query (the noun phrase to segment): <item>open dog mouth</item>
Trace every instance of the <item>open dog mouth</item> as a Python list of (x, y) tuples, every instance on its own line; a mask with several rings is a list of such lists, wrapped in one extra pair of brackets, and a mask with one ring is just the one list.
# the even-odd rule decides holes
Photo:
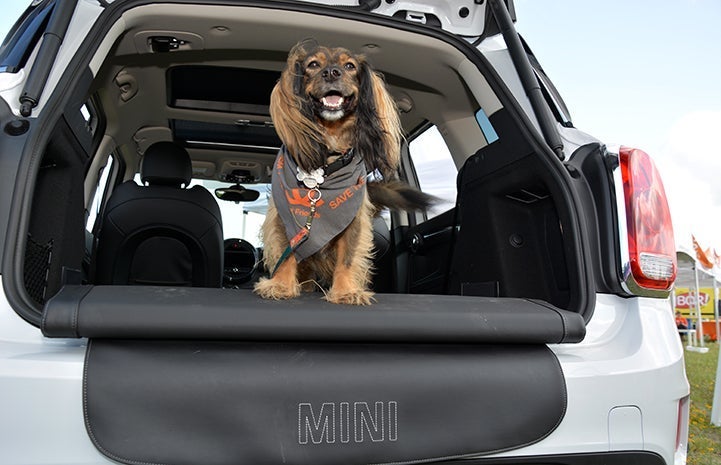
[(328, 92), (324, 95), (318, 99), (323, 111), (329, 111), (333, 112), (347, 109), (353, 99), (353, 95), (345, 96), (339, 91), (334, 90)]
[(321, 118), (328, 121), (338, 121), (347, 115), (350, 110), (355, 95), (345, 95), (337, 90), (330, 90), (322, 96), (314, 99), (315, 101), (315, 113)]
[(320, 98), (322, 104), (326, 109), (333, 110), (338, 110), (342, 108), (345, 98), (338, 92), (331, 92)]

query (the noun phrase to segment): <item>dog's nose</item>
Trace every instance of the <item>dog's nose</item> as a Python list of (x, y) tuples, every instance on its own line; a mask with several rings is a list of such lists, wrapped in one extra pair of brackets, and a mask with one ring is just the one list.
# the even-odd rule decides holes
[(334, 81), (340, 78), (342, 74), (341, 68), (337, 66), (329, 66), (324, 69), (321, 74), (324, 79), (328, 81)]

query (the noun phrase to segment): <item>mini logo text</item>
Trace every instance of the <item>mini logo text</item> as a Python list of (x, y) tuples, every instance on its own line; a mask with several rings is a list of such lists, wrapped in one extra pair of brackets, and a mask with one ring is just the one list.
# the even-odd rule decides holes
[(298, 404), (298, 438), (299, 444), (346, 443), (397, 441), (398, 435), (398, 410), (396, 401), (378, 401), (374, 403), (362, 402), (331, 402), (319, 404), (303, 403)]

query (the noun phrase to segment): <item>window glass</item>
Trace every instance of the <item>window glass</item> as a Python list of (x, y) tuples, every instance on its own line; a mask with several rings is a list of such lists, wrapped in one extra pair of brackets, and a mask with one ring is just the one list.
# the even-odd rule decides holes
[(456, 184), (457, 168), (449, 150), (436, 126), (432, 126), (409, 142), (409, 152), (415, 168), (421, 190), (440, 199), (440, 202), (433, 206), (427, 213), (427, 217), (431, 218), (454, 207), (456, 200)]
[(23, 14), (18, 20), (5, 37), (0, 48), (0, 72), (16, 73), (25, 66), (36, 45), (40, 40), (47, 27), (51, 13), (54, 7), (54, 2), (46, 2), (42, 6), (38, 6), (35, 1)]
[(94, 196), (90, 206), (88, 219), (86, 223), (86, 230), (92, 234), (96, 219), (99, 215), (108, 186), (109, 177), (114, 165), (114, 158), (111, 154), (108, 158), (106, 165), (102, 168), (96, 188)]
[(499, 138), (488, 117), (482, 108), (477, 111), (475, 116), (480, 128), (484, 135), (488, 144), (490, 144), (498, 140)]
[(92, 115), (91, 114), (90, 109), (87, 104), (83, 104), (80, 109), (81, 115), (82, 113), (83, 119), (87, 122), (85, 123), (90, 123)]
[[(236, 202), (220, 200), (214, 193), (215, 189), (223, 187), (229, 187), (229, 183), (212, 180), (200, 179), (192, 179), (188, 188), (198, 185), (209, 191), (220, 207), (223, 224), (224, 239), (235, 238), (244, 239), (257, 248), (263, 247), (260, 238), (260, 231), (266, 215), (271, 188), (271, 184), (240, 184), (247, 189), (260, 191), (258, 199), (252, 202)], [(138, 185), (142, 185), (140, 173), (136, 173), (134, 180)]]
[(260, 238), (260, 230), (265, 218), (268, 205), (268, 200), (271, 190), (271, 184), (241, 184), (247, 189), (256, 190), (261, 193), (257, 200), (250, 202), (234, 202), (221, 200), (214, 195), (214, 189), (229, 186), (228, 182), (192, 179), (190, 186), (200, 185), (210, 191), (220, 207), (223, 223), (224, 238), (243, 238), (257, 248), (263, 247)]
[(572, 126), (571, 119), (566, 106), (552, 83), (542, 71), (535, 70), (538, 79), (541, 84), (541, 89), (544, 96), (556, 119), (565, 126)]
[(85, 121), (86, 127), (91, 134), (95, 135), (97, 131), (99, 122), (98, 113), (94, 107), (91, 102), (87, 102), (80, 107), (80, 113), (84, 121)]

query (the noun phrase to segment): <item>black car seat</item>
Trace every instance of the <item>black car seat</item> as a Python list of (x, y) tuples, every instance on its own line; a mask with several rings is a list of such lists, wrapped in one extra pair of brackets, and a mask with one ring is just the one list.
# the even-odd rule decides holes
[(384, 218), (380, 216), (373, 217), (373, 242), (374, 246), (373, 265), (373, 273), (372, 288), (375, 293), (388, 293), (394, 291), (394, 279), (393, 254), (389, 252), (392, 243), (389, 228)]
[(171, 142), (157, 142), (145, 151), (141, 167), (141, 179), (144, 185), (139, 187), (132, 179), (120, 185), (113, 193), (107, 204), (97, 239), (94, 284), (125, 284), (212, 287), (222, 286), (223, 260), (223, 238), (222, 221), (219, 206), (211, 194), (201, 186), (187, 188), (192, 176), (192, 166), (187, 150)]

